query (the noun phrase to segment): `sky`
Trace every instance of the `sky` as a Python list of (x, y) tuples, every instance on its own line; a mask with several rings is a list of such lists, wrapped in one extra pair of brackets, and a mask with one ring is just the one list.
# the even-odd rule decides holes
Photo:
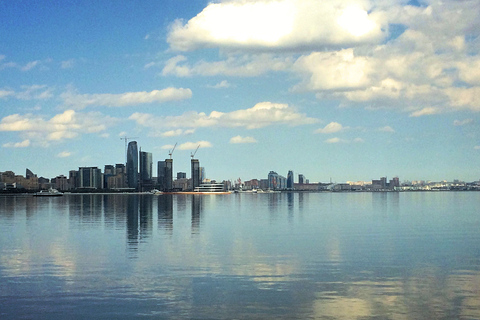
[(174, 145), (174, 172), (190, 172), (190, 158), (198, 146), (195, 156), (205, 168), (207, 178), (216, 180), (265, 179), (271, 169), (286, 177), (289, 169), (313, 182), (369, 181), (383, 176), (405, 180), (480, 180), (480, 5), (478, 1), (438, 0), (418, 1), (390, 0), (258, 0), (200, 1), (171, 0), (151, 1), (26, 1), (0, 1), (0, 172), (10, 170), (23, 175), (27, 167), (39, 176), (51, 178), (85, 166), (98, 166), (125, 162), (125, 138), (136, 141), (142, 150), (153, 153), (153, 163), (167, 158)]

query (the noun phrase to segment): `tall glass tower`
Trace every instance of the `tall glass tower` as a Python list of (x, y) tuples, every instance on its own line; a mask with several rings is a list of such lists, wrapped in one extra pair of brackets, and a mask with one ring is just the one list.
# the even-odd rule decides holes
[(293, 190), (294, 188), (294, 175), (293, 171), (289, 170), (291, 171), (288, 171), (287, 178), (287, 189), (289, 190)]
[(140, 179), (143, 183), (147, 183), (151, 182), (152, 176), (153, 165), (152, 158), (152, 153), (148, 152), (140, 151)]
[(127, 184), (129, 188), (133, 188), (137, 189), (138, 187), (138, 181), (139, 177), (138, 168), (138, 152), (137, 143), (136, 141), (132, 141), (128, 143), (127, 156), (127, 162), (126, 166), (127, 174)]
[(197, 159), (191, 159), (191, 172), (192, 186), (192, 190), (193, 190), (200, 185), (200, 167), (199, 160)]

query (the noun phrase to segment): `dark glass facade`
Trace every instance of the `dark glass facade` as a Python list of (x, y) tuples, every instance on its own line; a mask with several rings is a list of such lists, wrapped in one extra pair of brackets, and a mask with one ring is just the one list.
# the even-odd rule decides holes
[(200, 171), (200, 167), (199, 160), (197, 159), (192, 159), (191, 162), (191, 170), (192, 186), (192, 190), (199, 186), (200, 184), (200, 176), (201, 172)]
[(129, 188), (133, 188), (137, 189), (138, 187), (139, 174), (138, 173), (138, 152), (137, 143), (136, 141), (132, 141), (128, 143), (127, 156), (127, 162), (126, 166), (127, 172), (127, 183)]

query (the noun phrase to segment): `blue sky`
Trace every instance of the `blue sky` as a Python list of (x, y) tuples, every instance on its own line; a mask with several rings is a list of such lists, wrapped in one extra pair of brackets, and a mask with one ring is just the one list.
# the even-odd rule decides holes
[(190, 153), (200, 144), (196, 155), (211, 180), (265, 178), (271, 169), (286, 176), (288, 170), (303, 174), (311, 181), (355, 181), (397, 176), (402, 180), (478, 180), (480, 157), (480, 16), (478, 1), (449, 1), (285, 0), (191, 1), (166, 0), (125, 2), (111, 1), (0, 1), (0, 171), (10, 170), (23, 175), (26, 167), (39, 175), (51, 178), (82, 166), (102, 166), (125, 162), (124, 136), (135, 138), (142, 150), (152, 152), (155, 163), (168, 157), (168, 150), (178, 143), (174, 155), (174, 171), (189, 172)]

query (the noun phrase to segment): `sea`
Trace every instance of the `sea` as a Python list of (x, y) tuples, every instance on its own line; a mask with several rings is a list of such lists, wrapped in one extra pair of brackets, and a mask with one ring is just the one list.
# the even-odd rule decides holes
[(363, 319), (480, 319), (480, 192), (396, 192), (308, 193), (282, 193), (209, 195), (93, 194), (66, 194), (61, 197), (35, 197), (31, 195), (0, 196), (0, 319)]

